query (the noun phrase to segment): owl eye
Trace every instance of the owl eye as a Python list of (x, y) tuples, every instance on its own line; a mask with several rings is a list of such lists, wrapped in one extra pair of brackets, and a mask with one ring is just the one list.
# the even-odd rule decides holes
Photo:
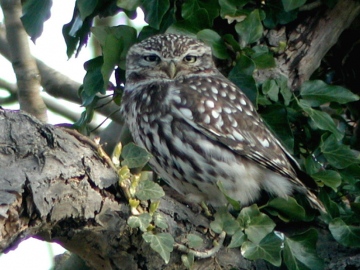
[(159, 62), (160, 60), (159, 56), (158, 56), (154, 54), (150, 54), (152, 55), (147, 55), (143, 57), (145, 61), (150, 62)]
[(194, 63), (197, 59), (197, 57), (193, 55), (187, 55), (183, 58), (184, 62), (190, 63)]

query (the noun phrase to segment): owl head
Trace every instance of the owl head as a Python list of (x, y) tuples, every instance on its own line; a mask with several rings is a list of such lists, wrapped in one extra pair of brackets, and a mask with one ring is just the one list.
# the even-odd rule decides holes
[(146, 39), (139, 43), (132, 46), (128, 53), (126, 61), (126, 71), (127, 81), (139, 81), (153, 79), (172, 80), (189, 75), (204, 73), (211, 75), (217, 72), (212, 57), (211, 48), (200, 41), (186, 36), (173, 34), (165, 34), (163, 35), (157, 35)]

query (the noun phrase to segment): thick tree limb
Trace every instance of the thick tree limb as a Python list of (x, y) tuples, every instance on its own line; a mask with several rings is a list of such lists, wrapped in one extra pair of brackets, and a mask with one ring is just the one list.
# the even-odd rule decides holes
[[(63, 129), (45, 125), (28, 115), (20, 112), (0, 110), (0, 146), (0, 252), (5, 252), (16, 247), (19, 242), (31, 236), (59, 243), (72, 252), (80, 256), (92, 269), (185, 269), (181, 262), (181, 253), (175, 249), (172, 253), (170, 262), (167, 264), (142, 240), (140, 231), (130, 229), (127, 225), (127, 220), (130, 214), (128, 206), (117, 190), (117, 174), (98, 154), (96, 147), (80, 134), (75, 137)], [(206, 232), (210, 221), (202, 215), (193, 212), (188, 208), (167, 196), (161, 202), (159, 210), (164, 216), (169, 226), (168, 232), (173, 235), (178, 243), (186, 243), (185, 236), (189, 233), (194, 233), (206, 239), (204, 245), (207, 249), (212, 248), (212, 240)], [(343, 269), (360, 266), (359, 250), (340, 247), (328, 234), (327, 230), (321, 231), (318, 245), (328, 269)], [(241, 255), (239, 249), (229, 249), (223, 248), (212, 258), (196, 261), (192, 269), (272, 269), (263, 261), (247, 261)]]
[(19, 89), (18, 98), (21, 109), (30, 113), (46, 123), (47, 119), (47, 109), (45, 104), (40, 95), (40, 82), (39, 73), (35, 61), (31, 55), (27, 35), (20, 19), (22, 12), (21, 0), (1, 0), (0, 4), (4, 14), (4, 18), (6, 29), (7, 40), (11, 45), (9, 50), (14, 71), (16, 75), (18, 88)]

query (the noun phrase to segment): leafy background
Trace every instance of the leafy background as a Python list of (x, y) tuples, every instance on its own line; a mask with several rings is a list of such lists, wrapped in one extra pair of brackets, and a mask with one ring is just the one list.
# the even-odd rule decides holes
[[(220, 209), (215, 215), (215, 219), (211, 224), (211, 229), (219, 234), (223, 231), (232, 236), (230, 247), (241, 249), (243, 256), (251, 260), (263, 259), (276, 266), (284, 264), (290, 269), (322, 269), (325, 263), (317, 256), (316, 249), (317, 231), (311, 226), (315, 221), (325, 224), (335, 239), (342, 245), (350, 247), (360, 247), (360, 176), (359, 139), (354, 127), (359, 118), (356, 78), (352, 69), (353, 58), (349, 57), (344, 68), (339, 72), (339, 48), (334, 47), (311, 79), (296, 89), (291, 88), (286, 77), (280, 76), (259, 82), (253, 75), (257, 71), (276, 67), (276, 55), (286, 44), (279, 44), (277, 48), (264, 43), (265, 32), (278, 26), (290, 24), (298, 18), (300, 9), (306, 4), (304, 0), (281, 1), (211, 0), (191, 0), (181, 1), (159, 0), (86, 1), (78, 0), (71, 21), (62, 28), (69, 57), (79, 54), (87, 43), (89, 35), (94, 35), (101, 47), (101, 54), (85, 63), (86, 75), (79, 93), (86, 109), (75, 126), (84, 133), (89, 133), (88, 125), (101, 96), (109, 93), (117, 104), (121, 104), (121, 96), (125, 81), (124, 74), (126, 53), (131, 45), (152, 35), (167, 32), (183, 33), (201, 39), (211, 47), (221, 70), (248, 95), (272, 130), (300, 162), (305, 171), (315, 179), (320, 189), (319, 197), (328, 211), (320, 216), (309, 208), (299, 199), (274, 199), (262, 205), (251, 205), (231, 214), (225, 209)], [(25, 2), (22, 20), (27, 31), (34, 42), (41, 34), (43, 22), (50, 17), (51, 0)], [(146, 215), (135, 219), (129, 223), (145, 231), (143, 238), (167, 261), (173, 245), (163, 227), (163, 232), (153, 233), (146, 230), (153, 218)], [(94, 18), (112, 16), (122, 11), (129, 17), (129, 25), (109, 26), (93, 26)], [(143, 10), (147, 24), (139, 33), (131, 24), (131, 19), (135, 18), (138, 6)], [(309, 224), (305, 229), (286, 232), (282, 223), (304, 222)], [(336, 1), (328, 0), (322, 3), (328, 6), (334, 5)], [(124, 157), (125, 166), (135, 161)], [(145, 153), (140, 159), (148, 158)], [(110, 80), (114, 74), (116, 80)], [(350, 55), (355, 51), (347, 51)]]

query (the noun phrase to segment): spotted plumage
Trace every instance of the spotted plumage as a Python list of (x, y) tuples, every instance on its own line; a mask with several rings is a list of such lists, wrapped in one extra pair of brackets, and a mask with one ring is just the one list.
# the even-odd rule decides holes
[(299, 178), (310, 178), (298, 169), (298, 165), (264, 124), (250, 101), (241, 90), (217, 70), (212, 59), (211, 48), (199, 41), (182, 35), (166, 34), (149, 38), (130, 48), (127, 57), (126, 83), (121, 109), (136, 143), (145, 148), (154, 155), (149, 164), (172, 188), (185, 195), (191, 201), (197, 203), (205, 201), (216, 207), (226, 203), (226, 199), (219, 189), (217, 183), (220, 182), (228, 195), (246, 205), (259, 199), (263, 190), (274, 196), (286, 197), (296, 191), (304, 194), (313, 206), (322, 209), (322, 205), (314, 194), (310, 192)]

